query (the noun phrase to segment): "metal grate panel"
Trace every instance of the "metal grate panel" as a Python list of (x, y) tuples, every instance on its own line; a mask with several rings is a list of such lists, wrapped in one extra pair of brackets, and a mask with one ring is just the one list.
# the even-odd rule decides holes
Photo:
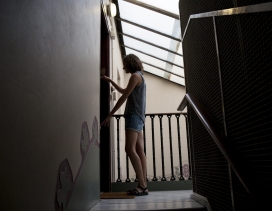
[(213, 0), (206, 1), (200, 0), (180, 0), (179, 3), (180, 19), (181, 25), (181, 29), (182, 35), (183, 35), (190, 15), (195, 14), (225, 9), (232, 8), (234, 7), (233, 1), (236, 1), (234, 0), (227, 0), (223, 1)]
[(205, 18), (201, 19), (195, 19), (191, 22), (184, 40), (183, 42), (185, 70), (186, 92), (190, 94), (191, 92), (199, 100), (202, 105), (207, 111), (220, 129), (223, 130), (224, 128), (223, 122), (222, 109), (220, 87), (219, 75), (215, 41), (213, 22), (212, 18)]
[[(230, 140), (251, 169), (253, 174), (260, 178), (263, 188), (269, 191), (272, 187), (272, 179), (271, 175), (272, 169), (272, 129), (272, 88), (272, 73), (272, 12), (263, 12), (265, 13), (246, 14), (237, 16), (221, 17), (216, 18), (222, 75), (224, 88), (224, 94), (227, 124), (228, 134)], [(246, 205), (248, 211), (254, 206), (250, 203), (247, 203), (250, 197), (249, 194), (240, 188), (236, 180), (236, 195), (235, 200), (237, 203), (237, 209), (243, 210)]]
[(237, 1), (237, 5), (238, 7), (251, 5), (264, 3), (269, 2), (271, 1), (268, 0), (235, 0)]
[[(261, 209), (257, 206), (257, 205), (256, 201), (253, 198), (247, 191), (239, 179), (236, 175), (235, 172), (232, 171), (232, 177), (233, 191), (234, 197), (235, 211), (256, 211)], [(254, 182), (258, 182), (260, 181), (256, 181)]]
[(189, 19), (190, 15), (195, 14), (203, 13), (207, 12), (220, 10), (238, 7), (247, 6), (251, 5), (265, 3), (270, 2), (272, 1), (264, 0), (227, 0), (223, 1), (213, 0), (208, 1), (196, 0), (180, 0), (179, 2), (179, 6), (181, 25), (181, 31), (183, 36), (187, 23)]
[[(221, 105), (221, 97), (215, 44), (214, 30), (211, 18), (192, 19), (184, 37), (183, 44), (186, 89), (187, 93), (194, 94), (223, 132), (223, 125), (222, 108), (225, 109), (228, 138), (245, 162), (245, 166), (249, 167), (256, 176), (256, 182), (260, 184), (260, 194), (264, 194), (266, 190), (270, 191), (272, 183), (272, 90), (272, 12), (264, 12), (230, 16), (216, 17), (216, 24), (220, 59), (219, 60), (222, 74), (224, 106)], [(228, 168), (223, 157), (221, 165), (210, 162), (215, 160), (220, 163), (221, 156), (218, 148), (213, 146), (214, 142), (190, 106), (188, 108), (189, 132), (192, 152), (192, 171), (194, 191), (208, 198), (213, 210), (232, 210), (231, 203), (229, 196), (230, 192), (227, 188)], [(185, 27), (190, 14), (198, 13), (267, 2), (269, 1), (233, 1), (233, 5), (224, 8), (222, 3), (218, 2), (222, 7), (204, 11), (211, 6), (211, 1), (180, 1), (181, 27)], [(245, 189), (233, 171), (232, 174), (235, 210), (238, 211), (259, 209), (256, 203)], [(216, 181), (221, 181), (220, 190), (214, 189)], [(221, 200), (216, 196), (221, 194), (225, 197)], [(224, 188), (226, 192), (220, 193)], [(222, 171), (216, 171), (222, 167)], [(212, 180), (206, 176), (211, 176)]]
[(228, 211), (232, 209), (231, 195), (230, 190), (230, 182), (229, 175), (228, 164), (226, 160), (217, 146), (191, 107), (189, 107), (188, 110), (189, 122), (191, 147), (193, 148), (193, 163), (194, 161), (193, 170), (193, 191), (208, 198), (209, 202), (211, 206), (214, 211)]

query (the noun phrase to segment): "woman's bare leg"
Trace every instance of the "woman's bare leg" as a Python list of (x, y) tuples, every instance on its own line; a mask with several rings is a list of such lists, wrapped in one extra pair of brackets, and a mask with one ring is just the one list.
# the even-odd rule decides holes
[(142, 168), (143, 174), (143, 176), (145, 180), (145, 186), (142, 187), (144, 187), (148, 186), (146, 184), (147, 168), (146, 160), (146, 156), (144, 152), (144, 146), (143, 135), (143, 131), (140, 131), (138, 134), (138, 136), (136, 146), (136, 151), (141, 161)]
[(138, 185), (142, 187), (146, 187), (146, 180), (144, 176), (141, 159), (140, 158), (138, 154), (137, 155), (136, 147), (138, 140), (138, 132), (135, 132), (137, 131), (127, 129), (125, 133), (126, 133), (126, 144), (125, 148), (126, 152), (128, 155), (138, 178)]

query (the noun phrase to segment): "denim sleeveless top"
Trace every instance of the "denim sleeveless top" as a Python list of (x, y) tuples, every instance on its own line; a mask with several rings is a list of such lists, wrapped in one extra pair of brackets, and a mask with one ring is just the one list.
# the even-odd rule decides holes
[(138, 71), (134, 73), (140, 74), (142, 78), (142, 82), (140, 86), (135, 86), (135, 87), (127, 99), (124, 115), (124, 117), (125, 117), (132, 114), (138, 115), (144, 122), (145, 120), (146, 101), (146, 86), (145, 81), (143, 75), (141, 71)]

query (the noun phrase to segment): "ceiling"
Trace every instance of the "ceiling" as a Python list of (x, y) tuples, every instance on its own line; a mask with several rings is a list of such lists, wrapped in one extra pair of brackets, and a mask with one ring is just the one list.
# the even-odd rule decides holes
[(169, 1), (161, 0), (112, 0), (112, 2), (116, 4), (117, 10), (117, 14), (115, 18), (118, 36), (120, 43), (123, 56), (132, 53), (138, 56), (143, 63), (144, 71), (155, 75), (180, 85), (185, 86), (184, 75), (182, 50), (181, 39), (181, 34), (179, 18), (178, 4), (179, 0), (173, 0)]

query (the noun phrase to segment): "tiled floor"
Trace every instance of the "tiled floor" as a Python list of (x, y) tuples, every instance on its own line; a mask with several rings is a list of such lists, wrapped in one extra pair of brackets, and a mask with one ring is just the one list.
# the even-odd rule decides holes
[(205, 210), (203, 206), (189, 197), (193, 192), (190, 190), (183, 190), (181, 191), (150, 191), (148, 196), (139, 196), (132, 199), (102, 199), (98, 204), (93, 207), (90, 211), (110, 211), (110, 210), (114, 211), (118, 210), (123, 211), (127, 210), (128, 211), (135, 211), (139, 210), (143, 211), (160, 210), (166, 211), (171, 210)]

